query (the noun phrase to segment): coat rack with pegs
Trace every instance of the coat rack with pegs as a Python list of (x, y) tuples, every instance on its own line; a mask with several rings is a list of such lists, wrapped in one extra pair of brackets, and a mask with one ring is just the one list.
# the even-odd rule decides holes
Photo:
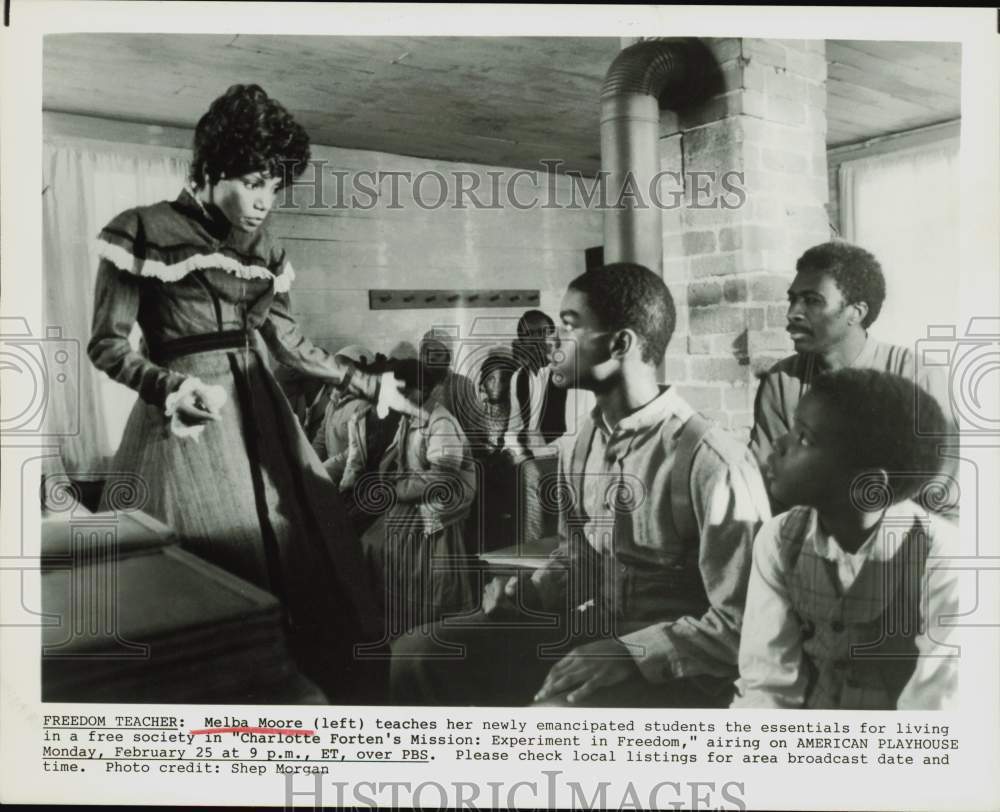
[(440, 308), (485, 308), (496, 307), (525, 308), (538, 307), (540, 300), (540, 291), (521, 289), (473, 289), (469, 290), (437, 289), (408, 290), (394, 289), (371, 289), (369, 293), (369, 310), (417, 309)]

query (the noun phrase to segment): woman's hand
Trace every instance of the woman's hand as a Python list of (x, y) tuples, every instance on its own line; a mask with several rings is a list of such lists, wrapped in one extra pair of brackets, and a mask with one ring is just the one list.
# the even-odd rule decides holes
[(188, 378), (178, 391), (168, 396), (165, 412), (171, 420), (170, 429), (176, 436), (197, 438), (207, 424), (221, 419), (221, 411), (228, 398), (225, 390), (219, 386), (205, 384), (196, 378)]
[(196, 425), (211, 421), (217, 421), (221, 418), (219, 413), (208, 409), (204, 402), (193, 393), (189, 393), (177, 403), (176, 412), (181, 421), (187, 424)]
[(391, 371), (381, 374), (378, 400), (376, 407), (376, 415), (384, 420), (390, 410), (398, 412), (416, 418), (426, 420), (429, 416), (427, 411), (407, 398), (404, 393), (405, 383), (397, 379)]
[(185, 423), (196, 424), (219, 420), (221, 416), (221, 410), (227, 399), (226, 391), (218, 386), (210, 386), (198, 382), (182, 395), (176, 405), (176, 412)]

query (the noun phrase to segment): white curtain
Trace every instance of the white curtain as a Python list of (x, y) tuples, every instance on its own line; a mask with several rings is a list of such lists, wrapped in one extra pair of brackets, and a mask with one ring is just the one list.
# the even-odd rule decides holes
[(137, 394), (112, 380), (92, 367), (85, 352), (90, 330), (97, 265), (96, 236), (112, 217), (127, 208), (175, 198), (186, 181), (191, 152), (185, 150), (78, 140), (51, 140), (44, 143), (43, 196), (43, 253), (46, 326), (60, 328), (62, 337), (76, 343), (80, 365), (71, 367), (64, 385), (51, 388), (47, 417), (50, 432), (62, 434), (62, 463), (68, 473), (94, 473), (106, 470), (119, 443), (127, 417)]
[(928, 326), (954, 324), (958, 316), (959, 256), (959, 143), (956, 137), (923, 147), (846, 162), (839, 167), (839, 186), (844, 238), (872, 252), (879, 260), (886, 276), (887, 294), (882, 313), (871, 332), (884, 341), (912, 347), (915, 341), (927, 336)]

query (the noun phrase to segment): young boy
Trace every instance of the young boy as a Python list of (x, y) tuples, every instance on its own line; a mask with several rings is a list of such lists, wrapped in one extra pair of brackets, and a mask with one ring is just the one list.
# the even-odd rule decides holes
[(916, 414), (940, 426), (945, 420), (934, 398), (906, 378), (876, 370), (845, 369), (818, 377), (797, 407), (791, 432), (778, 440), (767, 463), (772, 495), (785, 504), (799, 505), (767, 522), (757, 536), (739, 657), (740, 675), (734, 707), (798, 707), (844, 709), (932, 709), (948, 706), (957, 686), (954, 651), (945, 644), (947, 617), (957, 615), (957, 585), (953, 573), (940, 567), (941, 557), (954, 554), (956, 528), (909, 501), (937, 472), (940, 463), (932, 441), (914, 432)]
[(456, 704), (521, 705), (536, 701), (622, 706), (725, 706), (730, 696), (721, 696), (735, 677), (739, 635), (754, 533), (768, 513), (767, 499), (755, 460), (735, 439), (697, 416), (674, 389), (657, 384), (657, 365), (665, 352), (676, 322), (673, 301), (661, 278), (643, 266), (619, 262), (586, 272), (571, 283), (561, 305), (562, 336), (551, 357), (552, 377), (559, 385), (593, 391), (597, 405), (576, 434), (560, 440), (560, 475), (554, 489), (538, 489), (561, 491), (561, 543), (546, 566), (529, 577), (499, 578), (487, 585), (482, 612), (413, 631), (393, 644), (391, 698), (397, 704)]

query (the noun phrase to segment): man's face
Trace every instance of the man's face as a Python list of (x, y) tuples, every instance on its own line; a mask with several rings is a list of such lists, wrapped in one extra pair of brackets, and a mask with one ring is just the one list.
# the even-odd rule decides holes
[(555, 345), (550, 355), (550, 365), (553, 371), (553, 380), (558, 386), (588, 389), (593, 389), (612, 374), (615, 364), (610, 354), (609, 345), (610, 331), (604, 329), (589, 306), (586, 294), (574, 289), (569, 289), (564, 296), (560, 308), (560, 325)]
[(212, 189), (211, 202), (221, 210), (234, 228), (247, 233), (255, 232), (262, 224), (273, 206), (276, 195), (281, 185), (281, 179), (272, 177), (263, 172), (252, 172), (234, 179), (221, 178)]
[(798, 273), (788, 291), (787, 331), (791, 335), (796, 352), (824, 353), (840, 344), (860, 323), (860, 313), (856, 306), (847, 303), (832, 276), (822, 271), (807, 270)]
[(850, 446), (849, 427), (818, 397), (807, 392), (797, 407), (791, 432), (778, 439), (766, 465), (765, 476), (769, 481), (770, 492), (774, 499), (785, 505), (804, 505), (818, 507), (832, 503), (841, 503), (849, 497), (849, 491), (856, 472), (850, 465), (845, 452)]

